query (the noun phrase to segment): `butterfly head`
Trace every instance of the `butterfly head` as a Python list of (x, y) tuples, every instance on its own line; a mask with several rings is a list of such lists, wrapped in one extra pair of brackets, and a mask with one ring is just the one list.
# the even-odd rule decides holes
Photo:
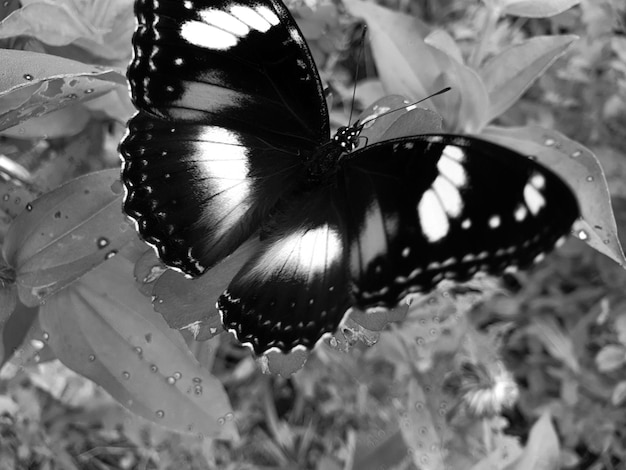
[(340, 146), (343, 152), (350, 152), (356, 149), (359, 144), (360, 134), (363, 128), (363, 125), (358, 123), (350, 127), (345, 126), (339, 127), (338, 132), (334, 135), (333, 140), (335, 142)]

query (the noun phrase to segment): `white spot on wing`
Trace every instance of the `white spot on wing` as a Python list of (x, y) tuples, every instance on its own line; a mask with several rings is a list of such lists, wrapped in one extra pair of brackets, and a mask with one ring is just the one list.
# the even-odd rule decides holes
[(385, 242), (387, 236), (392, 237), (396, 235), (398, 228), (398, 223), (397, 216), (391, 215), (385, 219), (379, 205), (375, 199), (366, 211), (364, 226), (360, 232), (358, 238), (352, 242), (351, 251), (351, 271), (354, 276), (358, 275), (377, 257), (387, 252), (387, 246)]
[(261, 15), (264, 19), (272, 25), (275, 26), (279, 24), (280, 20), (275, 13), (265, 6), (257, 6), (256, 9), (257, 13)]
[(451, 145), (447, 145), (443, 151), (443, 155), (460, 163), (464, 161), (466, 157), (463, 149), (457, 146)]
[(442, 204), (444, 209), (448, 216), (455, 218), (459, 216), (463, 207), (461, 196), (458, 190), (450, 181), (445, 178), (438, 176), (435, 180), (432, 186)]
[(181, 38), (190, 44), (205, 48), (219, 50), (226, 50), (236, 45), (238, 41), (238, 37), (231, 33), (211, 25), (197, 21), (185, 21), (180, 27), (180, 34)]
[(343, 249), (339, 233), (326, 224), (317, 228), (297, 231), (276, 241), (263, 253), (249, 274), (266, 277), (277, 275), (283, 278), (291, 280), (295, 278), (306, 281), (312, 276), (322, 273), (340, 256)]
[(544, 198), (536, 188), (531, 184), (529, 183), (525, 185), (523, 192), (525, 202), (528, 208), (533, 215), (537, 215), (542, 208), (544, 207), (546, 202)]
[(534, 173), (530, 178), (530, 182), (536, 189), (540, 190), (544, 188), (545, 186), (545, 180), (544, 176), (538, 173)]
[(520, 222), (524, 220), (527, 214), (527, 210), (526, 207), (520, 204), (516, 209), (514, 213), (514, 217), (516, 221)]
[(494, 229), (500, 226), (501, 222), (501, 218), (499, 216), (495, 215), (493, 216), (491, 216), (488, 221), (488, 224), (490, 228)]
[(267, 32), (273, 24), (265, 18), (260, 13), (249, 7), (241, 5), (233, 5), (230, 10), (233, 15), (241, 21), (248, 25), (251, 28), (261, 32)]
[(467, 181), (467, 175), (464, 168), (457, 160), (450, 158), (445, 158), (446, 154), (444, 153), (437, 163), (437, 167), (441, 175), (447, 179), (455, 186), (459, 189), (465, 185)]
[(210, 9), (206, 9), (199, 12), (200, 18), (207, 24), (221, 29), (235, 36), (240, 37), (246, 36), (250, 32), (250, 28), (244, 23), (232, 15), (222, 10)]
[(449, 230), (449, 223), (448, 218), (437, 196), (433, 190), (426, 190), (418, 204), (418, 214), (424, 235), (429, 242), (437, 242), (446, 236)]

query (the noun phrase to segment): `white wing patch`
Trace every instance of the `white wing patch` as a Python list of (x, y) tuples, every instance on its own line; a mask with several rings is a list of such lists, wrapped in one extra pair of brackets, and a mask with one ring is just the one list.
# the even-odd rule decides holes
[(458, 189), (447, 179), (441, 176), (438, 176), (433, 183), (432, 188), (437, 195), (446, 213), (450, 217), (455, 218), (460, 215), (463, 207), (462, 199)]
[(351, 248), (351, 270), (353, 275), (356, 276), (360, 274), (362, 268), (366, 266), (379, 256), (386, 255), (388, 247), (385, 242), (385, 234), (393, 238), (397, 234), (398, 226), (397, 216), (384, 218), (380, 207), (375, 199), (368, 209), (365, 218), (364, 228), (360, 231), (358, 240), (353, 241)]
[(323, 225), (314, 229), (300, 230), (280, 239), (271, 245), (263, 254), (250, 272), (251, 276), (271, 277), (277, 274), (279, 278), (292, 282), (296, 279), (305, 282), (311, 277), (322, 273), (328, 269), (332, 263), (340, 257), (342, 252), (342, 244), (340, 234), (334, 229), (327, 225)]
[(425, 191), (418, 205), (418, 214), (422, 229), (424, 235), (429, 242), (436, 242), (444, 238), (448, 233), (450, 227), (448, 217), (441, 203), (434, 190), (430, 189)]
[(537, 215), (541, 209), (545, 206), (546, 202), (544, 198), (536, 187), (531, 183), (527, 183), (524, 187), (523, 194), (525, 203), (532, 215)]
[(280, 20), (276, 14), (265, 6), (258, 6), (254, 8), (242, 5), (234, 5), (230, 8), (230, 12), (208, 8), (198, 12), (199, 20), (192, 20), (184, 22), (180, 27), (180, 35), (183, 40), (193, 45), (214, 50), (227, 50), (237, 45), (241, 38), (245, 37), (253, 30), (264, 32), (268, 31), (271, 27), (279, 24)]

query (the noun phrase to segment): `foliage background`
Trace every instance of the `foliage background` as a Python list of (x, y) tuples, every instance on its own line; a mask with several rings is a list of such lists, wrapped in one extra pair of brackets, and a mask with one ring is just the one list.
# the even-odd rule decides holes
[[(60, 211), (49, 199), (35, 199), (71, 180), (56, 196), (69, 216), (85, 221), (90, 214), (112, 212), (120, 193), (110, 184), (76, 177), (95, 170), (109, 169), (112, 182), (119, 166), (116, 147), (132, 112), (123, 72), (129, 57), (133, 24), (130, 1), (6, 1), (0, 7), (3, 64), (0, 116), (3, 130), (0, 142), (2, 233), (6, 263), (1, 268), (0, 468), (317, 468), (317, 469), (441, 468), (441, 448), (446, 443), (448, 468), (619, 468), (626, 461), (626, 304), (624, 297), (625, 272), (616, 263), (574, 239), (532, 271), (504, 277), (503, 285), (480, 285), (482, 296), (453, 295), (441, 289), (416, 307), (403, 323), (392, 324), (379, 334), (353, 324), (335, 339), (334, 347), (322, 346), (290, 377), (265, 374), (247, 351), (205, 325), (206, 342), (186, 331), (176, 337), (159, 316), (154, 316), (148, 297), (127, 293), (124, 307), (114, 303), (137, 260), (134, 273), (145, 294), (162, 271), (129, 229), (103, 235), (113, 221), (104, 217), (85, 234), (97, 234), (97, 249), (80, 258), (79, 267), (64, 266), (64, 273), (71, 273), (45, 290), (26, 289), (16, 281), (15, 267), (35, 277), (54, 270), (41, 262), (71, 256), (77, 247), (46, 252), (46, 243), (13, 251), (6, 246), (20, 245), (22, 234), (42, 228), (31, 221)], [(497, 123), (506, 126), (533, 124), (555, 129), (593, 150), (604, 168), (619, 230), (626, 220), (624, 149), (626, 147), (626, 40), (624, 36), (624, 6), (612, 1), (540, 2), (564, 10), (553, 17), (508, 15), (493, 24), (488, 14), (503, 5), (525, 2), (462, 2), (457, 0), (380, 2), (394, 12), (419, 18), (415, 26), (444, 28), (470, 62), (478, 47), (487, 58), (507, 45), (537, 36), (575, 33), (580, 38), (526, 92)], [(333, 126), (345, 125), (353, 106), (359, 111), (387, 93), (400, 62), (392, 57), (381, 71), (381, 58), (367, 42), (361, 56), (360, 23), (349, 13), (355, 6), (327, 2), (289, 3), (329, 87)], [(154, 384), (176, 377), (156, 374), (140, 381), (132, 363), (126, 364), (131, 384), (108, 392), (72, 372), (54, 358), (84, 357), (77, 367), (86, 375), (104, 380), (98, 371), (84, 372), (97, 354), (65, 350), (88, 311), (100, 322), (104, 312), (122, 313), (130, 298), (146, 316), (125, 315), (137, 322), (127, 328), (164, 337), (153, 350), (144, 344), (141, 354), (167, 364), (174, 351), (183, 351), (183, 337), (196, 358), (181, 375), (203, 379), (204, 394), (176, 392)], [(176, 434), (129, 413), (110, 397), (129, 393), (136, 402), (148, 403), (146, 416), (165, 410), (168, 427), (183, 426), (169, 418), (187, 412), (191, 402), (197, 415), (195, 426), (209, 437), (236, 421), (238, 431), (224, 432), (217, 441), (196, 433)], [(222, 385), (210, 386), (213, 376), (222, 384), (233, 412), (211, 411)], [(91, 298), (108, 302), (105, 307), (78, 309), (76, 302)], [(74, 282), (80, 273), (102, 263), (103, 257), (114, 259)], [(358, 69), (357, 100), (352, 100), (354, 77)], [(87, 189), (99, 197), (80, 198)], [(24, 211), (38, 216), (17, 218)]]

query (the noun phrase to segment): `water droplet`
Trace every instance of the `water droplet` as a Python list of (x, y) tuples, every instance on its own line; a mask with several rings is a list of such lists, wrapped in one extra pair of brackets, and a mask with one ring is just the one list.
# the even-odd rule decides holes
[(603, 241), (603, 242), (605, 245), (609, 245), (610, 244), (610, 240), (606, 239), (604, 240)]
[(110, 243), (108, 239), (104, 237), (100, 237), (97, 241), (97, 245), (100, 249), (104, 248), (110, 244), (108, 243)]
[(170, 376), (169, 378), (168, 376), (166, 380), (169, 385), (172, 385), (176, 384), (176, 379), (174, 377)]
[(122, 377), (126, 380), (130, 379), (130, 373), (126, 371), (125, 370), (122, 374)]
[(182, 378), (182, 374), (179, 372), (175, 372), (173, 375), (173, 376), (176, 380), (180, 380)]
[(234, 414), (231, 412), (230, 412), (225, 415), (226, 422), (227, 421), (232, 421), (234, 418)]
[(34, 339), (29, 342), (31, 343), (32, 347), (38, 350), (42, 349), (45, 345), (42, 341), (35, 339)]
[(331, 337), (329, 341), (330, 346), (334, 348), (336, 348), (338, 346), (338, 342), (336, 338), (335, 337)]
[(427, 435), (428, 433), (428, 429), (425, 427), (420, 427), (419, 430), (419, 434), (423, 436)]
[(555, 145), (556, 141), (554, 139), (550, 138), (549, 138), (545, 140), (544, 144), (549, 147)]
[(416, 336), (415, 341), (417, 344), (417, 345), (422, 346), (425, 344), (425, 341), (423, 337), (417, 337)]
[(92, 354), (93, 355), (89, 355), (88, 358), (88, 360), (91, 362), (95, 361), (96, 357), (96, 356)]
[(195, 377), (191, 380), (195, 383), (199, 383), (198, 384), (202, 382), (202, 379), (198, 377)]
[(594, 177), (592, 176), (587, 176), (586, 179), (587, 182), (592, 182), (594, 181)]
[(72, 93), (68, 95), (67, 94), (67, 98), (71, 100), (77, 99), (79, 95)]
[(108, 260), (115, 256), (118, 253), (117, 250), (112, 250), (105, 255), (105, 260)]
[(224, 425), (225, 423), (225, 419), (223, 417), (219, 417), (217, 421), (219, 425)]
[(140, 357), (142, 357), (143, 353), (143, 351), (141, 347), (135, 347), (134, 350), (136, 354)]
[(31, 203), (28, 203), (26, 206), (26, 211), (30, 212), (31, 211), (33, 210), (33, 207)]
[(418, 411), (422, 411), (424, 408), (424, 403), (420, 401), (419, 401), (415, 403), (415, 409)]
[(196, 385), (194, 388), (194, 393), (199, 396), (200, 395), (202, 395), (203, 391), (203, 387), (200, 385)]
[(165, 414), (163, 410), (157, 410), (155, 414), (158, 418), (164, 418)]
[(42, 336), (44, 340), (44, 341), (48, 341), (50, 337), (49, 333), (47, 332), (43, 332)]
[(579, 239), (584, 241), (588, 239), (589, 237), (589, 236), (586, 231), (582, 230), (580, 230), (576, 235)]
[(156, 365), (152, 364), (150, 367), (151, 372), (155, 373), (158, 372), (158, 367)]
[(90, 94), (94, 92), (95, 90), (93, 88), (89, 88), (85, 90), (84, 93), (86, 94)]
[(432, 327), (429, 331), (430, 336), (436, 336), (438, 331), (436, 330), (438, 329), (433, 328)]
[(211, 327), (209, 328), (210, 334), (215, 335), (217, 332), (217, 328), (213, 327)]
[(34, 79), (33, 75), (27, 73), (23, 75), (23, 78), (29, 81), (32, 81)]
[(582, 154), (583, 153), (579, 150), (576, 151), (571, 154), (572, 159), (573, 158), (577, 158), (581, 156)]
[(438, 410), (438, 412), (439, 416), (440, 416), (444, 417), (447, 413), (446, 409), (441, 408), (441, 409)]

